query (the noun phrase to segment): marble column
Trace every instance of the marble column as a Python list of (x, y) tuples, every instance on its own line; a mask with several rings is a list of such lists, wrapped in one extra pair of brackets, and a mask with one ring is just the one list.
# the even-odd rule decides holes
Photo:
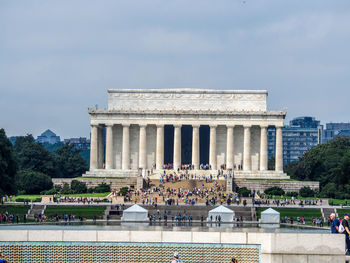
[(157, 129), (156, 148), (156, 169), (160, 170), (163, 169), (164, 161), (164, 125), (157, 125)]
[(193, 128), (192, 141), (192, 163), (194, 167), (194, 169), (199, 169), (199, 164), (200, 160), (199, 157), (200, 151), (199, 134), (199, 125), (193, 125), (192, 128)]
[(176, 170), (179, 168), (181, 168), (181, 125), (175, 125), (174, 128), (174, 151), (173, 162), (174, 170)]
[(246, 171), (250, 171), (251, 169), (251, 130), (251, 126), (247, 126), (249, 125), (245, 126), (244, 127), (244, 149), (243, 166), (243, 170)]
[(106, 161), (105, 169), (110, 170), (108, 169), (113, 169), (113, 125), (107, 125), (106, 130), (106, 146), (105, 163)]
[(139, 168), (146, 169), (147, 169), (147, 152), (146, 133), (146, 125), (140, 125), (139, 134)]
[(283, 172), (283, 145), (282, 130), (282, 126), (276, 126), (276, 147), (275, 166), (275, 171), (278, 172)]
[(267, 139), (267, 125), (261, 125), (260, 128), (261, 128), (260, 145), (260, 171), (266, 171), (267, 169), (268, 159), (267, 161), (268, 155), (268, 149), (267, 144), (268, 146)]
[(104, 127), (100, 126), (99, 125), (98, 132), (98, 167), (99, 169), (103, 169), (104, 167), (104, 136), (103, 138)]
[(91, 125), (91, 129), (90, 148), (90, 171), (97, 169), (98, 149), (98, 126), (94, 125)]
[(130, 125), (127, 125), (123, 124), (123, 128), (122, 145), (122, 170), (126, 170), (130, 169), (130, 139), (129, 141), (130, 134), (129, 136)]
[(214, 170), (218, 169), (217, 168), (217, 161), (216, 144), (216, 125), (211, 125), (210, 128), (210, 138), (209, 155), (209, 164), (211, 165), (211, 169)]
[(229, 169), (233, 169), (234, 165), (234, 126), (228, 126), (227, 129), (227, 147), (226, 164), (226, 168)]

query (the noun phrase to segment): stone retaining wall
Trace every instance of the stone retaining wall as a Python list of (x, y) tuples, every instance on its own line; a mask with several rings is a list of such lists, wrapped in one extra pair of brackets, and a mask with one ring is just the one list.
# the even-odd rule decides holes
[(237, 186), (241, 188), (241, 187), (245, 187), (249, 189), (250, 190), (255, 190), (260, 192), (264, 192), (265, 189), (272, 187), (279, 187), (283, 189), (286, 193), (289, 192), (298, 192), (301, 188), (306, 186), (309, 187), (314, 190), (319, 190), (319, 182), (311, 181), (294, 181), (282, 180), (278, 181), (272, 180), (243, 180), (235, 179), (234, 181)]
[(65, 184), (63, 183), (68, 183), (70, 185), (72, 180), (75, 180), (86, 183), (87, 188), (92, 188), (98, 186), (98, 185), (103, 183), (107, 184), (111, 186), (111, 190), (113, 190), (117, 189), (118, 192), (120, 188), (125, 187), (135, 187), (136, 189), (137, 183), (137, 177), (129, 177), (127, 178), (105, 179), (101, 178), (95, 179), (91, 178), (87, 179), (79, 178), (80, 179), (72, 178), (53, 178), (52, 180), (54, 185), (59, 185), (63, 186)]

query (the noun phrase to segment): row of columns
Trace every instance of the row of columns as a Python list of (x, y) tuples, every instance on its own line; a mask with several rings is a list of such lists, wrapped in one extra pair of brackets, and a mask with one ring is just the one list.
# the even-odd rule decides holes
[[(93, 170), (100, 168), (98, 164), (102, 162), (102, 154), (97, 154), (103, 152), (102, 133), (96, 125), (92, 125), (91, 131), (90, 162), (90, 169)], [(130, 169), (130, 125), (123, 125), (122, 148), (122, 169), (126, 170)], [(251, 126), (244, 126), (243, 157), (243, 171), (251, 171)], [(164, 125), (157, 125), (156, 154), (156, 169), (162, 169), (164, 162)], [(113, 169), (113, 125), (106, 125), (106, 141), (105, 164), (106, 169)], [(268, 167), (267, 162), (268, 155), (267, 142), (267, 125), (260, 126), (261, 131), (260, 146), (260, 171), (266, 171)], [(147, 169), (147, 153), (146, 148), (147, 142), (146, 129), (146, 125), (140, 125), (139, 148), (139, 168)], [(173, 163), (175, 171), (181, 167), (181, 125), (174, 125), (174, 148)], [(227, 126), (227, 144), (226, 165), (227, 169), (234, 169), (234, 126)], [(276, 147), (275, 170), (279, 172), (283, 172), (283, 156), (282, 133), (282, 126), (276, 126)], [(209, 163), (214, 171), (217, 169), (217, 162), (216, 141), (217, 143), (216, 125), (210, 125)], [(199, 159), (200, 148), (199, 139), (199, 125), (193, 125), (192, 148), (192, 163), (195, 169), (199, 169), (200, 160)]]

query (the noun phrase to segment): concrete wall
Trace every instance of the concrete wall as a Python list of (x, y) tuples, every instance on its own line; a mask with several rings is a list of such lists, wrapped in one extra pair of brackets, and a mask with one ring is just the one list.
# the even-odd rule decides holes
[(245, 187), (251, 190), (255, 190), (257, 191), (264, 192), (265, 189), (276, 186), (281, 188), (286, 192), (299, 192), (299, 191), (302, 187), (307, 186), (311, 188), (311, 189), (318, 190), (319, 188), (319, 182), (311, 181), (294, 181), (282, 180), (278, 181), (272, 180), (245, 180), (235, 179), (234, 181), (238, 187)]
[(64, 183), (68, 183), (70, 185), (72, 180), (78, 180), (78, 181), (86, 183), (87, 188), (92, 188), (97, 186), (102, 183), (103, 183), (107, 184), (111, 186), (111, 190), (117, 189), (118, 190), (123, 187), (125, 187), (133, 185), (136, 187), (137, 181), (137, 177), (132, 177), (128, 178), (110, 179), (85, 179), (65, 178), (56, 178), (52, 179), (54, 185), (59, 185), (63, 186)]
[(171, 242), (194, 243), (253, 244), (261, 245), (261, 258), (263, 263), (315, 262), (320, 263), (327, 262), (340, 263), (345, 263), (345, 247), (343, 235), (327, 234), (293, 233), (274, 233), (252, 232), (218, 232), (162, 231), (114, 231), (110, 230), (106, 231), (100, 230), (0, 230), (0, 241), (39, 241), (96, 242)]

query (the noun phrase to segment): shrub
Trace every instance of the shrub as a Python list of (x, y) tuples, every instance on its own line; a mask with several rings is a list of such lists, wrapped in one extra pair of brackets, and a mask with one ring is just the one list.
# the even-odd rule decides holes
[(287, 192), (286, 195), (288, 196), (290, 196), (293, 197), (291, 196), (296, 197), (299, 195), (298, 192)]
[(87, 191), (87, 187), (85, 183), (83, 182), (78, 181), (76, 180), (72, 180), (71, 185), (71, 189), (73, 192), (74, 193), (79, 194), (86, 193)]
[(119, 190), (118, 195), (119, 196), (125, 196), (128, 192), (129, 191), (128, 187), (123, 187)]
[(100, 184), (96, 187), (93, 190), (94, 193), (102, 193), (109, 192), (111, 191), (110, 187), (111, 186), (106, 184), (106, 183), (102, 183)]
[(252, 192), (245, 187), (240, 188), (238, 190), (238, 194), (243, 197), (248, 197), (251, 193)]
[(284, 195), (285, 193), (285, 192), (282, 188), (275, 186), (273, 187), (272, 187), (265, 189), (264, 193), (270, 195)]
[(299, 194), (303, 197), (313, 197), (315, 195), (315, 191), (310, 188), (310, 187), (305, 186), (301, 188), (299, 192)]

